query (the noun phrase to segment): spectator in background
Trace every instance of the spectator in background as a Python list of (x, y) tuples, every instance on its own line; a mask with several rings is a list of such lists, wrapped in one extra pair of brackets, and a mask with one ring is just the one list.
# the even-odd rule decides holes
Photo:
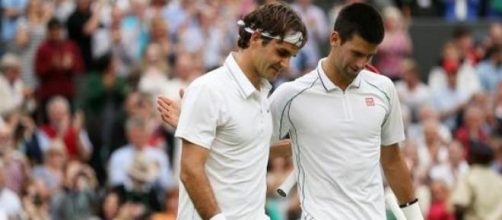
[(103, 197), (102, 202), (98, 203), (101, 204), (98, 214), (100, 220), (117, 220), (118, 215), (121, 207), (123, 205), (123, 201), (119, 197), (118, 193), (111, 190), (108, 190)]
[(134, 158), (138, 155), (142, 154), (150, 161), (155, 163), (159, 170), (158, 174), (155, 179), (155, 185), (159, 186), (164, 190), (171, 186), (173, 183), (169, 162), (166, 154), (161, 150), (157, 148), (154, 148), (148, 145), (148, 138), (150, 137), (152, 130), (148, 126), (147, 121), (144, 117), (134, 116), (127, 120), (126, 125), (127, 136), (129, 141), (129, 143), (113, 152), (109, 161), (108, 168), (108, 185), (115, 186), (126, 183), (128, 179), (127, 169), (131, 166)]
[(66, 149), (64, 143), (59, 140), (55, 140), (50, 143), (49, 149), (45, 152), (44, 157), (44, 161), (43, 165), (35, 166), (32, 172), (32, 177), (36, 180), (42, 181), (45, 186), (50, 194), (55, 193), (62, 189), (63, 185), (64, 175), (64, 168), (67, 163)]
[(114, 190), (117, 194), (120, 200), (124, 203), (139, 206), (142, 212), (137, 214), (140, 216), (134, 216), (135, 219), (146, 219), (150, 217), (150, 215), (161, 210), (162, 208), (163, 197), (164, 193), (159, 193), (159, 191), (154, 184), (154, 182), (158, 177), (158, 172), (160, 168), (156, 163), (156, 161), (150, 160), (142, 154), (136, 154), (127, 168), (127, 180), (123, 183), (115, 187)]
[(76, 1), (74, 0), (54, 0), (50, 2), (53, 4), (54, 12), (54, 17), (58, 19), (60, 22), (65, 23), (67, 22), (69, 16), (72, 14), (76, 7)]
[(62, 95), (72, 103), (75, 96), (75, 84), (74, 80), (75, 76), (83, 71), (83, 62), (79, 47), (74, 43), (66, 39), (63, 35), (64, 30), (61, 22), (54, 18), (48, 22), (48, 32), (46, 40), (41, 44), (37, 51), (35, 58), (35, 71), (40, 82), (37, 92), (39, 104), (39, 117), (43, 118), (43, 111), (49, 99), (56, 95)]
[(141, 68), (142, 72), (140, 78), (138, 86), (139, 91), (146, 93), (154, 97), (165, 93), (164, 90), (169, 89), (169, 66), (166, 57), (162, 48), (160, 44), (156, 43), (151, 43), (147, 45), (143, 58), (142, 66)]
[(135, 61), (139, 61), (148, 42), (148, 23), (145, 12), (146, 12), (148, 0), (130, 0), (131, 5), (129, 13), (122, 19), (120, 36), (126, 48), (125, 52), (128, 53), (127, 57), (132, 57)]
[(78, 219), (88, 219), (93, 217), (96, 203), (95, 189), (97, 182), (92, 169), (88, 166), (77, 161), (72, 161), (65, 167), (64, 178), (64, 189), (56, 194), (54, 195), (51, 206), (51, 219), (55, 220)]
[[(17, 56), (7, 53), (2, 58), (0, 62), (0, 115), (4, 115), (11, 112), (16, 111), (25, 111), (29, 112), (34, 108), (28, 109), (22, 107), (27, 107), (25, 104), (29, 103), (34, 104), (33, 93), (33, 89), (26, 86), (20, 77), (20, 73), (21, 69), (20, 62)], [(30, 107), (34, 107), (33, 105)]]
[(449, 189), (448, 185), (444, 182), (439, 180), (433, 180), (430, 186), (430, 191), (432, 198), (431, 204), (427, 216), (427, 220), (455, 220), (454, 215), (448, 209), (448, 205)]
[(70, 16), (67, 21), (66, 25), (68, 32), (68, 38), (78, 44), (84, 61), (84, 69), (90, 70), (93, 66), (92, 65), (92, 37), (98, 28), (100, 21), (101, 10), (104, 5), (102, 5), (106, 2), (102, 0), (96, 1), (95, 7), (93, 9), (91, 8), (93, 1), (89, 0), (77, 0), (77, 7)]
[(429, 177), (433, 180), (438, 180), (443, 182), (450, 188), (454, 187), (458, 180), (464, 176), (468, 172), (469, 166), (464, 156), (464, 147), (460, 141), (456, 140), (452, 140), (448, 145), (448, 160), (445, 162), (436, 165), (431, 168), (429, 172)]
[(463, 122), (458, 129), (454, 132), (454, 137), (461, 142), (464, 147), (464, 156), (468, 161), (470, 158), (470, 154), (469, 149), (471, 149), (470, 145), (474, 142), (482, 142), (486, 143), (490, 135), (487, 128), (486, 115), (484, 111), (480, 107), (473, 105), (468, 105), (465, 109), (463, 113)]
[(50, 195), (47, 190), (44, 184), (39, 180), (28, 180), (26, 184), (23, 186), (23, 190), (21, 194), (21, 200), (24, 210), (23, 217), (27, 219), (34, 220), (50, 220)]
[(21, 192), (22, 187), (26, 181), (29, 176), (30, 170), (27, 158), (18, 150), (14, 144), (14, 132), (10, 126), (6, 124), (0, 126), (0, 159), (3, 164), (3, 170), (8, 178), (4, 179), (3, 185), (9, 188), (13, 191), (18, 194)]
[(291, 6), (301, 17), (307, 28), (309, 39), (306, 44), (295, 57), (292, 58), (291, 63), (292, 70), (297, 74), (303, 74), (315, 68), (321, 56), (321, 46), (326, 43), (329, 33), (329, 27), (325, 12), (319, 7), (313, 4), (313, 0), (295, 0)]
[(457, 119), (459, 115), (468, 101), (470, 97), (463, 89), (464, 88), (462, 84), (458, 83), (460, 76), (459, 64), (457, 59), (453, 58), (449, 59), (444, 59), (441, 68), (445, 71), (437, 74), (444, 74), (446, 78), (446, 84), (436, 88), (433, 102), (435, 107), (439, 112), (441, 121), (449, 128), (452, 132), (456, 130), (459, 125)]
[(179, 190), (178, 188), (174, 188), (169, 190), (165, 193), (165, 207), (163, 211), (162, 212), (158, 212), (153, 215), (152, 216), (151, 220), (176, 220), (177, 211), (178, 209), (178, 204)]
[(18, 22), (25, 10), (28, 0), (2, 0), (0, 3), (0, 7), (2, 11), (1, 18), (1, 23), (0, 27), (1, 32), (0, 39), (0, 56), (3, 55), (5, 46), (10, 44), (14, 38)]
[(413, 51), (411, 39), (408, 33), (407, 25), (399, 9), (392, 7), (388, 7), (383, 10), (383, 14), (385, 27), (385, 36), (383, 41), (379, 48), (376, 59), (375, 65), (383, 75), (386, 75), (394, 81), (401, 79), (402, 75), (401, 68), (403, 61), (411, 55)]
[(124, 77), (128, 75), (130, 66), (135, 65), (134, 61), (135, 57), (128, 53), (126, 43), (123, 38), (122, 29), (123, 11), (116, 4), (111, 8), (110, 17), (110, 23), (107, 25), (100, 26), (100, 28), (94, 33), (92, 41), (93, 49), (92, 47), (93, 58), (98, 59), (107, 53), (111, 53), (115, 57), (117, 58), (117, 70), (119, 76)]
[(122, 108), (126, 98), (126, 93), (127, 87), (124, 78), (118, 76), (117, 59), (112, 53), (107, 53), (95, 61), (95, 70), (86, 76), (86, 80), (85, 85), (81, 93), (81, 106), (84, 112), (86, 120), (85, 126), (89, 134), (90, 140), (95, 147), (91, 156), (90, 164), (94, 169), (100, 183), (104, 183), (106, 178), (105, 165), (111, 153), (123, 144), (120, 137), (123, 136), (123, 125), (122, 121), (125, 117), (125, 113)]
[(442, 54), (438, 66), (433, 68), (429, 73), (428, 84), (434, 93), (442, 93), (438, 90), (443, 90), (448, 86), (449, 74), (454, 73), (456, 83), (455, 87), (469, 99), (474, 94), (481, 91), (481, 85), (472, 62), (470, 62), (463, 58), (459, 49), (454, 42), (447, 42), (443, 45)]
[(166, 20), (161, 16), (154, 16), (150, 21), (149, 36), (149, 40), (150, 44), (158, 44), (160, 47), (160, 58), (167, 62), (171, 56), (172, 56), (176, 53), (174, 45), (172, 45), (170, 37), (168, 31), (168, 24)]
[(50, 145), (50, 142), (56, 140), (62, 140), (66, 148), (67, 155), (69, 160), (77, 159), (78, 160), (87, 161), (92, 152), (93, 148), (83, 124), (84, 123), (83, 114), (79, 111), (72, 116), (68, 100), (61, 96), (55, 96), (48, 101), (47, 108), (47, 114), (49, 119), (48, 123), (44, 124), (39, 127), (38, 136), (39, 145), (41, 152), (45, 152)]
[(494, 156), (491, 147), (481, 142), (477, 142), (472, 144), (470, 149), (471, 157), (470, 163), (471, 167), (469, 171), (464, 177), (460, 179), (452, 193), (451, 198), (452, 205), (454, 206), (454, 212), (457, 219), (473, 220), (477, 219), (490, 220), (502, 219), (502, 203), (500, 202), (502, 197), (502, 177), (489, 168)]
[(487, 54), (488, 58), (477, 65), (476, 70), (478, 76), (481, 84), (484, 91), (490, 94), (494, 93), (498, 84), (502, 81), (502, 44), (500, 45), (495, 45), (488, 49)]
[(40, 44), (45, 38), (47, 30), (47, 23), (53, 15), (54, 9), (50, 3), (42, 0), (30, 0), (26, 8), (26, 12), (20, 20), (17, 27), (15, 42), (13, 45), (12, 52), (19, 54), (21, 65), (21, 76), (24, 82), (31, 87), (35, 88), (38, 84), (36, 76), (34, 72), (34, 60), (35, 54)]
[(411, 113), (411, 122), (415, 124), (418, 120), (418, 114), (420, 106), (428, 105), (432, 104), (432, 98), (433, 96), (428, 86), (420, 80), (420, 74), (419, 69), (415, 61), (410, 59), (406, 59), (401, 62), (400, 69), (401, 74), (401, 79), (395, 83), (396, 89), (399, 96), (400, 101), (410, 109)]
[(13, 191), (6, 186), (6, 182), (8, 177), (6, 170), (5, 165), (2, 159), (0, 159), (0, 218), (2, 213), (7, 216), (7, 219), (15, 219), (20, 218), (23, 210), (21, 204), (19, 196)]

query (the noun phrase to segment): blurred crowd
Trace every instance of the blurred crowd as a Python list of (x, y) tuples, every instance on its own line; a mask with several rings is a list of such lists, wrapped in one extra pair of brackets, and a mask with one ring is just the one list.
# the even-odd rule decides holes
[[(266, 1), (251, 0), (1, 0), (0, 73), (0, 219), (175, 219), (177, 211), (179, 143), (173, 136), (174, 128), (164, 125), (156, 112), (155, 99), (161, 95), (179, 101), (179, 91), (200, 75), (219, 66), (229, 52), (236, 49), (238, 19)], [(385, 37), (373, 62), (377, 69), (395, 82), (404, 114), (407, 140), (400, 146), (410, 168), (423, 213), (428, 220), (456, 219), (460, 209), (467, 220), (473, 216), (490, 219), (502, 214), (502, 82), (502, 23), (493, 22), (482, 38), (476, 37), (468, 27), (458, 26), (443, 45), (441, 54), (437, 56), (437, 65), (430, 70), (420, 68), (413, 59), (413, 48), (408, 29), (415, 16), (437, 16), (449, 21), (467, 21), (502, 18), (502, 1), (450, 0), (424, 0), (410, 1), (374, 0), (369, 2), (380, 8), (385, 21)], [(354, 1), (318, 1), (331, 4), (332, 8), (322, 8), (313, 0), (288, 0), (308, 26), (309, 42), (291, 62), (290, 68), (282, 71), (274, 86), (294, 79), (315, 68), (325, 49), (337, 13), (343, 5)], [(290, 158), (278, 158), (269, 162), (268, 173), (269, 193), (266, 210), (272, 220), (300, 218), (298, 197), (278, 198), (273, 191), (287, 176), (292, 169)], [(397, 217), (390, 213), (393, 193), (389, 192), (389, 219)], [(429, 78), (424, 82), (420, 77), (425, 75)]]

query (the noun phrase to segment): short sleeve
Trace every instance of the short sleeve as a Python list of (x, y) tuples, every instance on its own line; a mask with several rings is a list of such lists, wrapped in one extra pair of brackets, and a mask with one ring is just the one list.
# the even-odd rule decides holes
[(186, 140), (205, 148), (210, 149), (215, 137), (219, 119), (222, 102), (219, 94), (216, 88), (207, 85), (200, 82), (194, 81), (187, 89), (182, 101), (181, 112), (176, 133), (175, 136)]
[(287, 95), (288, 87), (286, 84), (283, 84), (270, 96), (269, 101), (273, 124), (273, 131), (271, 140), (271, 144), (272, 144), (286, 137), (289, 131), (290, 127), (289, 119), (288, 115), (289, 115), (290, 99)]
[(404, 130), (403, 120), (401, 111), (400, 106), (400, 102), (397, 93), (397, 91), (389, 79), (389, 86), (388, 84), (387, 94), (389, 101), (389, 111), (386, 117), (382, 126), (381, 141), (382, 146), (386, 146), (397, 143), (405, 139)]

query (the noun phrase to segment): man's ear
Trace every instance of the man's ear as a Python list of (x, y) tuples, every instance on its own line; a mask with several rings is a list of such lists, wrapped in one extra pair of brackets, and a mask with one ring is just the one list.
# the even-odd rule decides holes
[(261, 44), (262, 39), (261, 38), (261, 33), (259, 32), (253, 32), (251, 36), (249, 42), (250, 40), (249, 44), (250, 46), (255, 45)]
[(330, 37), (330, 46), (332, 47), (336, 47), (341, 45), (341, 40), (340, 36), (337, 31), (332, 31)]

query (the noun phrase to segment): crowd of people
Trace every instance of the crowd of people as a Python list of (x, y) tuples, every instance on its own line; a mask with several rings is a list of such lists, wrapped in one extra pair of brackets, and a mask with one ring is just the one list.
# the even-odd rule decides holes
[[(180, 91), (201, 75), (222, 65), (228, 54), (237, 49), (238, 20), (266, 1), (244, 0), (116, 0), (22, 0), (16, 1), (2, 0), (0, 79), (0, 218), (21, 219), (175, 219), (178, 203), (180, 141), (174, 137), (175, 128), (163, 123), (156, 109), (155, 99), (160, 95), (180, 101)], [(481, 39), (466, 27), (459, 25), (444, 44), (436, 66), (430, 70), (420, 68), (413, 59), (413, 46), (408, 29), (414, 15), (431, 9), (416, 10), (419, 5), (399, 3), (405, 1), (367, 1), (376, 2), (384, 19), (385, 35), (372, 62), (378, 71), (392, 80), (397, 90), (403, 115), (406, 140), (399, 144), (409, 169), (423, 215), (429, 220), (466, 218), (497, 219), (502, 213), (502, 195), (498, 194), (502, 185), (502, 61), (502, 23), (493, 22)], [(334, 21), (343, 3), (362, 1), (336, 1), (331, 9), (319, 8), (314, 0), (294, 0), (289, 2), (305, 23), (309, 35), (306, 44), (272, 83), (273, 89), (316, 68), (320, 58), (325, 56), (323, 46), (328, 45)], [(267, 165), (267, 194), (266, 213), (272, 219), (297, 219), (301, 216), (300, 201), (295, 193), (286, 198), (279, 198), (274, 192), (294, 167), (290, 157), (274, 157)], [(470, 20), (472, 16), (497, 17), (501, 6), (496, 3), (485, 8), (466, 0), (462, 13), (451, 5), (463, 1), (445, 1), (441, 15), (448, 20)], [(390, 211), (395, 198), (388, 189), (388, 217), (394, 218)], [(420, 79), (425, 74), (428, 78), (425, 82)]]

